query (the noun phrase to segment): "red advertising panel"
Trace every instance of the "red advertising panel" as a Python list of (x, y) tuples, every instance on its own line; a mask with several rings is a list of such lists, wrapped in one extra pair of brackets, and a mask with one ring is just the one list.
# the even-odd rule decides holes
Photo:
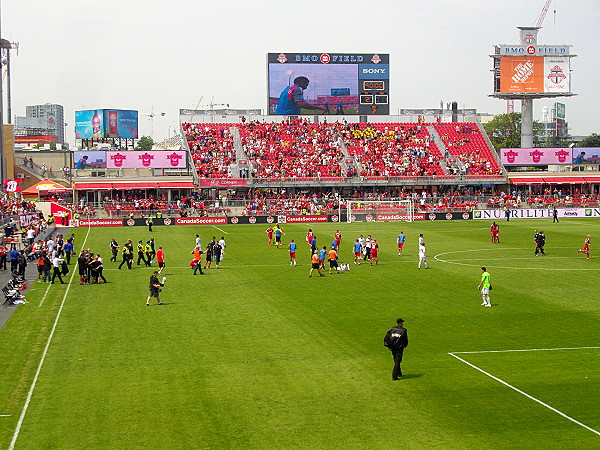
[(215, 179), (210, 179), (204, 178), (199, 180), (200, 187), (243, 187), (247, 186), (247, 180), (242, 178)]
[(119, 226), (123, 226), (123, 219), (78, 219), (78, 227), (102, 227)]
[(298, 215), (296, 216), (285, 216), (285, 223), (299, 223), (320, 222), (328, 222), (328, 215)]
[[(377, 221), (409, 221), (409, 214), (376, 214), (375, 219)], [(413, 220), (425, 220), (425, 214), (421, 213), (415, 213), (413, 216)]]
[(228, 222), (226, 217), (181, 217), (179, 218), (175, 218), (175, 225), (226, 225)]

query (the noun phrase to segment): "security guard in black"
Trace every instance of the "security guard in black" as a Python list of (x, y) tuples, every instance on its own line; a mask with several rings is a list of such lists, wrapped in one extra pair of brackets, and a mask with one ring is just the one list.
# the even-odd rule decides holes
[(391, 328), (387, 333), (384, 339), (384, 346), (388, 348), (392, 353), (394, 360), (394, 367), (392, 373), (392, 380), (397, 381), (402, 375), (402, 373), (400, 365), (402, 361), (404, 349), (408, 346), (407, 330), (403, 326), (404, 320), (401, 318), (397, 318), (397, 325)]

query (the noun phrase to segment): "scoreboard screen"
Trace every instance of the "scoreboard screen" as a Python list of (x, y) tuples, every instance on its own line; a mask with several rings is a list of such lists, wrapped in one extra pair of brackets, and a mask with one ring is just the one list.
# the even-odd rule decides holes
[[(327, 107), (330, 115), (389, 115), (389, 54), (311, 53), (269, 53), (267, 57), (268, 87), (268, 113), (275, 115), (293, 115), (288, 107), (293, 98), (291, 91), (295, 85), (294, 80), (300, 77), (305, 77), (311, 82), (303, 92), (303, 98), (306, 103)], [(325, 114), (318, 110), (300, 108), (300, 114), (306, 115)]]

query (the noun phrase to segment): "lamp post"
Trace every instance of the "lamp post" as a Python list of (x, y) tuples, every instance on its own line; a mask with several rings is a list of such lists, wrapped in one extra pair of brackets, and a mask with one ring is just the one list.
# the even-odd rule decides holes
[[(18, 49), (18, 43), (12, 43), (5, 39), (0, 39), (0, 75), (4, 64), (7, 68), (7, 106), (8, 124), (12, 124), (11, 91), (10, 55), (10, 50), (14, 49)], [(4, 107), (4, 101), (3, 82), (0, 78), (0, 184), (3, 185), (7, 175), (6, 172), (6, 160), (4, 152)], [(1, 24), (1, 17), (0, 19), (0, 26)]]
[(153, 140), (154, 139), (153, 134), (153, 121), (155, 116), (157, 116), (157, 115), (162, 117), (166, 115), (166, 112), (154, 113), (153, 109), (153, 105), (151, 111), (151, 112), (145, 115), (149, 116), (148, 117), (150, 121), (150, 136), (152, 139)]

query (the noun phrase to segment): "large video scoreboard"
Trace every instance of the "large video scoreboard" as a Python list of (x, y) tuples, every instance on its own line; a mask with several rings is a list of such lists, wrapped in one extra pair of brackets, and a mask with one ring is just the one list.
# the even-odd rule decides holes
[[(329, 114), (350, 115), (389, 115), (389, 54), (335, 53), (269, 53), (267, 57), (268, 87), (268, 114), (282, 114), (277, 112), (280, 96), (294, 85), (294, 79), (302, 75), (310, 80), (309, 87), (303, 92), (306, 103), (329, 107)], [(302, 110), (301, 114), (314, 115), (316, 110)]]

